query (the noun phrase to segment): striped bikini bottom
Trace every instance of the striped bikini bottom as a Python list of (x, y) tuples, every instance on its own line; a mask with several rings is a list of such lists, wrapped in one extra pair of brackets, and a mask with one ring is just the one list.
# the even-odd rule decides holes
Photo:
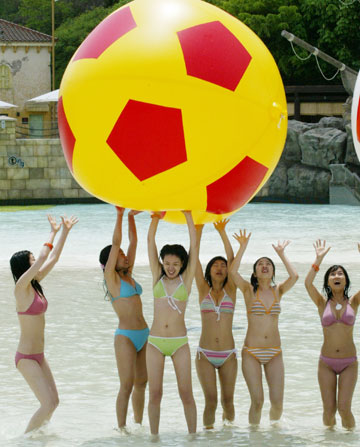
[(266, 364), (282, 352), (281, 347), (266, 348), (262, 348), (250, 347), (244, 346), (243, 349), (251, 355), (256, 358), (256, 359), (260, 364), (264, 365)]
[(220, 368), (225, 362), (233, 353), (235, 354), (235, 358), (237, 358), (237, 349), (234, 348), (234, 349), (222, 351), (216, 351), (205, 349), (204, 349), (199, 346), (197, 349), (197, 352), (200, 360), (200, 354), (202, 353), (211, 364), (216, 368)]

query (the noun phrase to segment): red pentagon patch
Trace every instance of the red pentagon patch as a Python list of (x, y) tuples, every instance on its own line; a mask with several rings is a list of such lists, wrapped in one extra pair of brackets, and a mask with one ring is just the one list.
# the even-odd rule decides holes
[(71, 172), (73, 172), (72, 164), (74, 147), (76, 140), (74, 136), (67, 120), (63, 104), (63, 99), (61, 96), (58, 101), (58, 125), (59, 133), (64, 154), (67, 164)]
[(137, 26), (132, 14), (129, 5), (128, 7), (122, 8), (112, 14), (103, 20), (87, 37), (80, 46), (75, 55), (73, 61), (86, 58), (97, 58), (113, 43), (121, 37), (126, 34)]
[(217, 214), (221, 214), (231, 212), (243, 206), (255, 191), (267, 172), (268, 168), (252, 159), (246, 156), (241, 162), (225, 175), (211, 184), (207, 186), (207, 207), (206, 211)]
[(188, 75), (202, 79), (233, 91), (236, 89), (252, 58), (248, 52), (238, 39), (219, 21), (214, 21), (189, 28), (178, 32), (178, 36), (182, 49)]
[(147, 179), (187, 161), (187, 157), (183, 127), (181, 110), (133, 100), (129, 100), (119, 117), (107, 140), (108, 144), (117, 156), (140, 181)]
[(360, 99), (359, 97), (359, 101), (357, 113), (357, 138), (360, 143)]

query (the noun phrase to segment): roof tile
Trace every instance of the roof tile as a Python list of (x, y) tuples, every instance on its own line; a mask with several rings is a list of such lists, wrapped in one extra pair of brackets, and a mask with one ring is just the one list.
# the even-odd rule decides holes
[(27, 43), (32, 42), (51, 42), (51, 36), (11, 22), (1, 19), (0, 20), (0, 42), (25, 42)]

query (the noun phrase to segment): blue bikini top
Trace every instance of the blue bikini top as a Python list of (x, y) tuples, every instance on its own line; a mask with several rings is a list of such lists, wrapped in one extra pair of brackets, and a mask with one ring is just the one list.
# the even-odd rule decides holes
[(125, 281), (120, 278), (121, 282), (120, 293), (120, 295), (116, 297), (111, 297), (111, 301), (112, 303), (117, 300), (121, 298), (127, 298), (131, 297), (135, 295), (141, 295), (142, 293), (142, 289), (141, 285), (134, 280), (135, 284), (135, 287), (131, 284), (126, 281)]

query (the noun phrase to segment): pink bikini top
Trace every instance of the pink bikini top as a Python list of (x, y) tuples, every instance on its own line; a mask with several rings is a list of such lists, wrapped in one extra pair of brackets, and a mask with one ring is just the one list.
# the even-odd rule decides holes
[(32, 303), (28, 309), (24, 312), (16, 312), (20, 315), (39, 315), (46, 312), (48, 304), (48, 303), (45, 297), (41, 298), (39, 294), (35, 291), (35, 294), (34, 299)]
[(336, 318), (333, 313), (331, 308), (330, 301), (328, 301), (326, 305), (325, 309), (321, 318), (321, 322), (323, 327), (327, 327), (332, 325), (336, 323), (342, 323), (350, 326), (354, 325), (355, 321), (355, 313), (353, 309), (349, 303), (346, 304), (346, 307), (340, 319), (336, 319)]

